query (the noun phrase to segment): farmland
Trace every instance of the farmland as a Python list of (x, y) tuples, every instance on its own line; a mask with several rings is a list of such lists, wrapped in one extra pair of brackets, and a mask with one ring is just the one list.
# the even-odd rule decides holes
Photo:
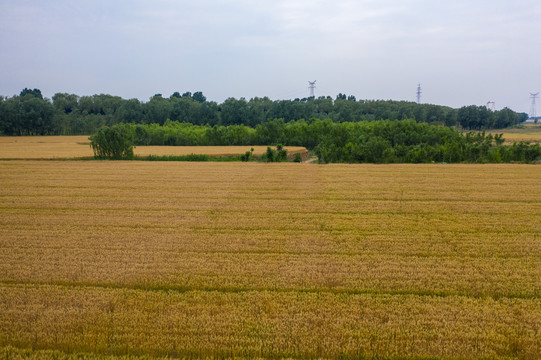
[(0, 354), (42, 357), (76, 354), (191, 357), (354, 358), (379, 354), (390, 357), (499, 357), (536, 358), (541, 352), (541, 167), (529, 165), (342, 165), (231, 163), (32, 161), (0, 161), (0, 350)]
[[(27, 137), (0, 137), (0, 159), (64, 159), (87, 158), (93, 157), (93, 152), (89, 144), (88, 136), (29, 136)], [(233, 156), (242, 154), (254, 147), (254, 155), (262, 155), (266, 150), (267, 146), (137, 146), (134, 150), (135, 156), (146, 156), (150, 155), (163, 156), (174, 156), (194, 154), (202, 154), (212, 156)], [(305, 147), (284, 147), (288, 152), (292, 154), (306, 151)]]
[(526, 141), (531, 142), (541, 142), (541, 125), (535, 124), (524, 124), (522, 128), (514, 128), (498, 130), (490, 130), (485, 132), (495, 134), (502, 133), (505, 140), (505, 144), (511, 144), (514, 142)]

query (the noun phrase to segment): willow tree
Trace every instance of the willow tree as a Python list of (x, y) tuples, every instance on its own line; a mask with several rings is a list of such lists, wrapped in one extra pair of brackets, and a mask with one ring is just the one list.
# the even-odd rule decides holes
[(116, 125), (112, 127), (102, 127), (94, 134), (89, 138), (95, 157), (101, 159), (133, 159), (134, 154), (133, 151), (134, 146), (133, 143), (133, 136), (126, 127)]

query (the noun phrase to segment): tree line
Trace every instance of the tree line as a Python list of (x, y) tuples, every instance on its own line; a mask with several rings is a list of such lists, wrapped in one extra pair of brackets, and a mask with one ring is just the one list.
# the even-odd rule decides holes
[(358, 100), (352, 95), (338, 94), (335, 99), (329, 97), (307, 98), (288, 100), (272, 100), (267, 97), (260, 98), (256, 97), (249, 100), (229, 98), (220, 104), (206, 99), (202, 92), (186, 92), (182, 94), (176, 92), (167, 97), (157, 94), (144, 103), (135, 98), (127, 100), (120, 97), (105, 94), (86, 96), (64, 93), (57, 93), (50, 99), (44, 98), (39, 89), (24, 89), (17, 96), (0, 98), (0, 135), (72, 135), (91, 134), (101, 127), (127, 123), (164, 125), (168, 120), (200, 125), (220, 126), (243, 125), (254, 128), (273, 119), (282, 119), (286, 122), (312, 118), (329, 119), (336, 123), (384, 120), (397, 120), (412, 119), (418, 122), (457, 127), (468, 130), (480, 130), (492, 128), (505, 128), (527, 120), (527, 114), (515, 112), (507, 108), (499, 111), (492, 111), (484, 106), (467, 106), (457, 109), (443, 106), (402, 101), (380, 100)]
[[(504, 141), (502, 133), (495, 135), (472, 131), (464, 133), (449, 127), (424, 123), (419, 123), (414, 120), (387, 120), (348, 122), (337, 123), (329, 119), (325, 120), (314, 119), (285, 122), (281, 119), (258, 124), (255, 128), (242, 125), (219, 126), (201, 125), (168, 121), (164, 125), (152, 124), (122, 124), (101, 128), (91, 139), (94, 148), (98, 147), (109, 151), (111, 144), (123, 144), (124, 148), (118, 148), (116, 154), (133, 154), (129, 149), (134, 145), (175, 145), (179, 146), (196, 145), (274, 145), (303, 146), (313, 151), (317, 156), (320, 163), (417, 163), (440, 162), (456, 163), (465, 162), (471, 163), (530, 162), (541, 160), (541, 145), (521, 142), (508, 146), (503, 145)], [(99, 139), (106, 139), (102, 146)]]

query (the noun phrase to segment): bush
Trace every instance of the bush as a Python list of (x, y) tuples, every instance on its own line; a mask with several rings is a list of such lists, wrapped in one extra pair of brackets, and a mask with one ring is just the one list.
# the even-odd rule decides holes
[(276, 162), (282, 162), (287, 161), (287, 150), (283, 148), (283, 145), (279, 144), (277, 145), (276, 156)]
[(275, 150), (270, 147), (267, 147), (266, 153), (262, 155), (261, 160), (261, 161), (268, 162), (283, 162), (287, 161), (287, 150), (283, 148), (283, 147), (280, 143)]
[(276, 151), (272, 149), (270, 148), (272, 147), (267, 147), (266, 153), (262, 155), (261, 160), (261, 161), (266, 162), (275, 162), (276, 160)]
[(102, 127), (93, 135), (89, 139), (96, 158), (103, 159), (133, 159), (133, 147), (134, 149), (133, 140), (131, 134), (126, 127), (116, 125), (112, 127)]
[(250, 151), (246, 151), (245, 154), (244, 154), (240, 156), (240, 160), (244, 162), (248, 162), (253, 160), (253, 154), (254, 148), (250, 148), (252, 149)]

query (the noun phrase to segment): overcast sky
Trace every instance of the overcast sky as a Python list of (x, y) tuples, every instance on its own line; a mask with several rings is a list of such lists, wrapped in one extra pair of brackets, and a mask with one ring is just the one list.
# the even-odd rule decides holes
[(415, 100), (417, 84), (421, 82), (423, 91), (422, 102), (457, 107), (494, 101), (498, 109), (506, 106), (520, 112), (530, 112), (529, 92), (541, 91), (541, 0), (459, 0), (447, 1), (425, 0), (334, 0), (330, 1), (306, 0), (190, 0), (115, 1), (95, 0), (0, 0), (0, 95), (12, 96), (25, 87), (39, 88), (47, 98), (58, 92), (88, 95), (103, 93), (144, 100), (159, 92), (167, 97), (175, 91), (203, 91), (209, 100), (221, 102), (228, 97), (245, 98), (268, 96), (272, 99), (286, 99), (309, 96), (308, 80), (317, 80), (315, 94), (335, 97), (340, 92), (363, 99)]

